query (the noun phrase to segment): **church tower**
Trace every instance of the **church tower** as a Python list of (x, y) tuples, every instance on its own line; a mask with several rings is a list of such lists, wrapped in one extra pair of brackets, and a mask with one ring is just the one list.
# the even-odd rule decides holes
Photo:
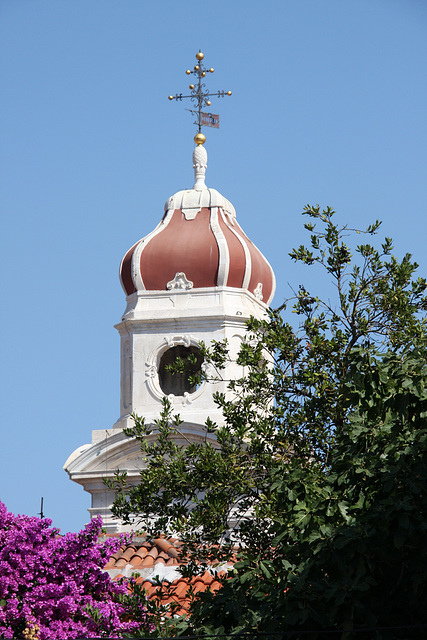
[[(206, 436), (203, 427), (208, 416), (218, 424), (222, 424), (222, 416), (212, 397), (215, 392), (227, 392), (227, 382), (202, 382), (199, 386), (191, 385), (190, 374), (204, 366), (198, 345), (202, 341), (208, 345), (213, 341), (227, 340), (232, 355), (236, 355), (245, 332), (245, 325), (250, 316), (263, 317), (275, 291), (275, 276), (268, 262), (239, 226), (233, 205), (215, 189), (206, 187), (207, 154), (204, 147), (205, 137), (201, 132), (204, 105), (210, 105), (209, 96), (223, 93), (208, 94), (202, 81), (206, 74), (202, 61), (204, 56), (199, 51), (193, 73), (198, 77), (198, 86), (190, 85), (191, 97), (198, 104), (199, 131), (194, 138), (196, 145), (193, 153), (194, 187), (173, 194), (166, 202), (163, 217), (155, 229), (131, 247), (124, 257), (120, 267), (120, 278), (126, 297), (127, 306), (117, 328), (121, 340), (120, 417), (111, 429), (92, 431), (92, 443), (79, 447), (63, 465), (72, 480), (82, 485), (92, 496), (91, 516), (101, 515), (108, 532), (122, 531), (124, 527), (112, 517), (110, 509), (115, 496), (104, 484), (104, 478), (112, 478), (118, 469), (127, 471), (129, 482), (137, 483), (143, 465), (138, 443), (123, 434), (123, 427), (134, 426), (131, 416), (134, 412), (152, 423), (160, 415), (164, 395), (169, 397), (175, 414), (179, 414), (183, 422), (180, 427), (184, 441), (190, 442)], [(194, 365), (181, 374), (170, 375), (167, 365), (192, 353)], [(231, 379), (242, 376), (241, 367), (232, 362), (226, 367), (226, 378)]]

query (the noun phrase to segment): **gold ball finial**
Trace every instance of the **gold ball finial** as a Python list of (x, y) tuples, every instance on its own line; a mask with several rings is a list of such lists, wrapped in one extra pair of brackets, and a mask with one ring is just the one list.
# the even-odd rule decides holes
[(210, 106), (211, 105), (211, 101), (207, 100), (209, 101), (206, 101), (207, 106)]
[(210, 68), (209, 71), (211, 73), (215, 72), (214, 71), (214, 68)]
[(205, 135), (199, 132), (194, 137), (194, 142), (198, 145), (202, 145), (205, 143), (206, 139)]
[(229, 90), (227, 93), (228, 96), (231, 96), (232, 94), (231, 90), (230, 92)]
[(169, 95), (168, 98), (169, 100), (173, 100), (173, 96), (171, 95)]
[(190, 90), (192, 90), (196, 87), (195, 86), (194, 84), (190, 84), (189, 87)]
[(197, 60), (199, 60), (199, 61), (203, 60), (204, 56), (204, 55), (200, 50), (196, 55)]
[(190, 75), (191, 74), (191, 70), (187, 69), (186, 72), (187, 75)]
[(198, 71), (199, 69), (199, 65), (195, 65), (194, 68), (195, 71)]

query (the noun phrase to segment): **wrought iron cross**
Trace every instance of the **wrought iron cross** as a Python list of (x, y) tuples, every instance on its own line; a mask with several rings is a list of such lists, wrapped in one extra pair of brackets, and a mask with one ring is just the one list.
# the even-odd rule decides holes
[(174, 100), (181, 101), (188, 98), (195, 104), (196, 109), (187, 109), (192, 113), (196, 115), (197, 119), (195, 123), (198, 127), (198, 132), (197, 136), (202, 136), (203, 140), (202, 145), (206, 138), (201, 133), (201, 126), (210, 126), (219, 127), (218, 121), (215, 122), (213, 114), (206, 114), (201, 110), (205, 106), (209, 107), (212, 104), (209, 98), (214, 96), (219, 97), (232, 96), (232, 91), (219, 91), (211, 93), (207, 90), (203, 80), (207, 74), (214, 72), (214, 68), (206, 69), (203, 64), (204, 55), (200, 50), (196, 55), (197, 63), (192, 70), (186, 69), (186, 75), (195, 75), (197, 79), (197, 84), (190, 84), (189, 87), (192, 93), (188, 95), (178, 94), (169, 96), (169, 100)]

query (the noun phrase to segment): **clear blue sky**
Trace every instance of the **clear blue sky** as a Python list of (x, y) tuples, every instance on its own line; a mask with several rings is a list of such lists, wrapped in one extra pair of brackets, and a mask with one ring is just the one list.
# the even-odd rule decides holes
[(153, 229), (162, 215), (165, 200), (176, 191), (192, 185), (193, 120), (182, 104), (167, 101), (167, 95), (187, 89), (185, 69), (195, 64), (194, 54), (201, 48), (207, 65), (216, 68), (208, 86), (233, 91), (232, 97), (214, 101), (211, 109), (221, 115), (221, 130), (206, 130), (209, 160), (207, 182), (235, 204), (240, 224), (269, 259), (278, 277), (277, 306), (303, 280), (308, 288), (320, 292), (328, 284), (292, 265), (286, 254), (305, 239), (300, 214), (306, 203), (334, 206), (343, 222), (360, 228), (377, 218), (384, 220), (383, 233), (394, 238), (398, 255), (411, 251), (426, 276), (427, 6), (426, 0), (233, 0), (198, 3), (185, 0), (0, 0), (0, 106), (1, 306), (1, 438), (0, 497), (11, 511), (36, 515), (43, 495), (46, 513), (62, 531), (79, 529), (88, 519), (89, 496), (61, 470), (70, 452), (90, 440), (92, 429), (110, 428), (119, 415), (119, 337), (114, 327), (126, 305), (117, 274), (122, 255), (137, 240)]

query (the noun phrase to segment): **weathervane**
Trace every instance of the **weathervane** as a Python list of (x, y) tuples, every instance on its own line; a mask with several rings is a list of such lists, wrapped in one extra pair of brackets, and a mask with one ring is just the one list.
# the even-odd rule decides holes
[(186, 75), (195, 75), (197, 79), (197, 84), (190, 84), (188, 88), (192, 91), (190, 95), (177, 94), (174, 96), (170, 95), (169, 100), (174, 100), (181, 101), (188, 98), (196, 105), (197, 109), (187, 109), (198, 119), (194, 122), (198, 127), (198, 132), (193, 139), (197, 145), (203, 145), (207, 138), (201, 132), (201, 126), (209, 126), (219, 128), (219, 116), (215, 114), (203, 112), (202, 109), (205, 106), (209, 107), (212, 104), (209, 98), (214, 96), (219, 97), (232, 96), (232, 91), (218, 91), (210, 94), (203, 81), (207, 73), (214, 73), (214, 68), (208, 69), (204, 67), (202, 60), (204, 59), (204, 55), (200, 50), (196, 55), (197, 63), (192, 71), (187, 68)]

